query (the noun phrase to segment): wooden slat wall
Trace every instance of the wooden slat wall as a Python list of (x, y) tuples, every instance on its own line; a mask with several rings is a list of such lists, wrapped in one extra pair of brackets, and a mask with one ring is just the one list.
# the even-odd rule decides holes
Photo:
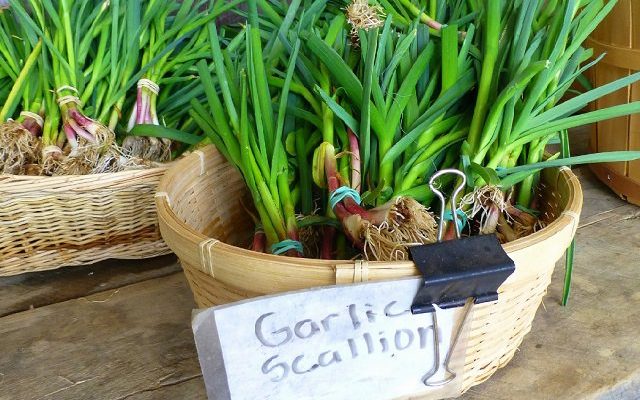
[[(637, 0), (635, 0), (635, 5), (631, 4), (632, 0), (628, 0), (630, 4), (630, 27), (632, 48), (640, 49), (640, 5)], [(640, 150), (640, 116), (638, 115), (631, 116), (629, 140), (629, 148), (635, 150)], [(633, 180), (640, 183), (640, 161), (634, 161), (629, 163), (628, 176)], [(632, 101), (640, 101), (640, 83), (635, 83), (632, 88)], [(640, 196), (639, 192), (636, 196)], [(640, 64), (637, 68), (640, 69)]]
[[(620, 78), (627, 76), (640, 70), (640, 61), (636, 66), (637, 54), (640, 50), (640, 1), (634, 0), (620, 0), (609, 15), (594, 32), (591, 37), (604, 45), (612, 46), (619, 49), (615, 54), (610, 53), (599, 63), (595, 66), (589, 77), (596, 86), (600, 86)], [(595, 126), (590, 142), (591, 148), (596, 151), (640, 150), (640, 114), (601, 122)], [(640, 100), (640, 84), (635, 84), (604, 97), (596, 102), (596, 108), (603, 108), (611, 106)], [(611, 163), (606, 165), (607, 169), (640, 184), (640, 160), (628, 163)], [(630, 197), (640, 197), (640, 193), (621, 193)], [(595, 56), (601, 53), (596, 47)], [(637, 53), (632, 56), (631, 52)]]

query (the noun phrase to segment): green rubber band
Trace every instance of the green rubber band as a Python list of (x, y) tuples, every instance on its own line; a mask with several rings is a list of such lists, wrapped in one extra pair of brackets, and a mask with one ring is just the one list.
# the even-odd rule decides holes
[(359, 193), (355, 190), (351, 188), (346, 186), (342, 186), (337, 189), (331, 194), (329, 199), (331, 208), (334, 209), (336, 205), (347, 197), (351, 197), (357, 204), (361, 204), (361, 198)]
[(302, 244), (298, 241), (289, 239), (287, 239), (280, 242), (273, 244), (270, 249), (272, 254), (277, 255), (283, 254), (290, 250), (295, 250), (299, 253), (303, 254), (303, 248)]
[[(460, 209), (456, 210), (457, 217), (458, 215), (457, 222), (459, 230), (460, 231), (462, 231), (467, 224), (468, 222), (468, 218), (465, 212)], [(453, 221), (453, 215), (451, 211), (450, 210), (446, 210), (444, 214), (444, 220), (447, 221)]]

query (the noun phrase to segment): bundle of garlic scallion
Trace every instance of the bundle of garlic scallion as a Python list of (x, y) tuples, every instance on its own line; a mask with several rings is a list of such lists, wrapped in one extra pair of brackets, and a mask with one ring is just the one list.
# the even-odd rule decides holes
[(197, 127), (184, 106), (192, 99), (205, 97), (196, 73), (196, 61), (210, 56), (208, 40), (202, 28), (218, 15), (235, 6), (240, 1), (216, 2), (207, 13), (201, 10), (209, 1), (188, 0), (183, 2), (102, 0), (89, 0), (78, 2), (67, 0), (18, 1), (10, 0), (8, 6), (0, 11), (0, 83), (1, 124), (0, 133), (0, 160), (2, 173), (44, 175), (71, 175), (108, 172), (149, 167), (168, 160), (201, 139), (197, 135), (180, 134), (186, 145), (148, 136), (148, 125), (154, 125), (168, 137), (177, 130), (197, 133)]
[[(247, 21), (219, 32), (213, 22), (207, 25), (211, 46), (211, 61), (200, 61), (197, 68), (208, 100), (192, 99), (190, 115), (221, 152), (241, 171), (254, 201), (256, 229), (252, 247), (257, 251), (296, 256), (338, 259), (361, 257), (372, 260), (406, 260), (408, 246), (436, 241), (436, 220), (429, 209), (435, 197), (426, 183), (436, 170), (452, 167), (466, 172), (468, 184), (458, 210), (447, 209), (444, 216), (460, 215), (465, 235), (496, 233), (504, 243), (541, 229), (547, 221), (538, 217), (537, 194), (544, 190), (538, 172), (547, 167), (640, 158), (639, 152), (617, 152), (568, 157), (568, 128), (640, 111), (640, 102), (574, 115), (590, 101), (640, 80), (638, 73), (562, 102), (565, 93), (582, 72), (599, 60), (581, 45), (616, 2), (597, 0), (558, 0), (552, 13), (546, 0), (518, 0), (430, 1), (425, 9), (412, 1), (309, 1), (271, 2), (252, 0), (235, 11)], [(558, 140), (563, 144), (563, 154), (545, 154), (546, 144)], [(445, 189), (458, 183), (444, 178), (440, 183)], [(455, 231), (448, 225), (445, 235), (452, 237)]]

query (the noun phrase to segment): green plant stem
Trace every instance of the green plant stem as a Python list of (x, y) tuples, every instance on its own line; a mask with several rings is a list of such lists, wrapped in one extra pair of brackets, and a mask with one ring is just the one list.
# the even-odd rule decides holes
[(479, 149), (481, 135), (488, 109), (492, 83), (494, 76), (495, 66), (497, 62), (499, 46), (500, 22), (500, 0), (486, 0), (485, 44), (485, 51), (482, 63), (482, 69), (473, 117), (470, 128), (469, 135), (467, 140), (474, 155)]
[[(414, 17), (419, 17), (421, 21), (426, 24), (430, 27), (430, 33), (435, 36), (439, 36), (442, 25), (433, 18), (425, 13), (420, 11), (410, 0), (398, 0)], [(431, 12), (435, 11), (433, 8)]]
[[(563, 307), (567, 305), (570, 294), (573, 266), (574, 261), (575, 247), (576, 243), (574, 238), (566, 252), (565, 261), (565, 273), (563, 291), (562, 299), (561, 303)], [(561, 150), (561, 157), (566, 158), (571, 157), (569, 134), (567, 130), (560, 132)]]
[(18, 76), (0, 112), (0, 121), (5, 121), (15, 109), (18, 103), (21, 93), (25, 86), (33, 68), (34, 67), (42, 49), (42, 41), (38, 41), (38, 42), (26, 60), (23, 67)]
[(575, 248), (575, 238), (571, 243), (566, 252), (565, 261), (565, 273), (563, 289), (562, 300), (561, 302), (562, 306), (567, 306), (571, 290), (571, 285), (573, 266), (574, 262)]

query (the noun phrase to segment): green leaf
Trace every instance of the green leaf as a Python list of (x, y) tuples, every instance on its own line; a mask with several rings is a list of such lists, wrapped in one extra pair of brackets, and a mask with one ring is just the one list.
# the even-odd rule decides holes
[(469, 168), (471, 172), (481, 178), (486, 184), (493, 185), (497, 185), (500, 183), (500, 179), (498, 175), (494, 169), (490, 168), (484, 167), (474, 162), (469, 163)]
[(363, 95), (363, 86), (353, 71), (336, 51), (328, 45), (315, 33), (300, 34), (306, 41), (308, 48), (317, 56), (336, 79), (337, 83), (344, 88), (347, 95), (355, 104), (361, 104)]
[(232, 132), (227, 122), (227, 117), (217, 94), (216, 88), (214, 84), (205, 61), (201, 60), (198, 64), (198, 69), (201, 81), (205, 91), (208, 102), (208, 104), (212, 114), (215, 127), (226, 147), (234, 160), (240, 160), (240, 150), (238, 145), (238, 141)]
[(294, 50), (289, 60), (284, 84), (280, 95), (281, 97), (277, 117), (275, 144), (274, 152), (271, 164), (273, 169), (277, 172), (286, 166), (286, 157), (284, 154), (284, 150), (277, 151), (283, 147), (282, 139), (284, 135), (284, 126), (287, 107), (289, 99), (289, 90), (293, 77), (297, 57), (300, 45), (300, 41), (297, 39), (294, 45)]
[(576, 127), (604, 120), (618, 117), (640, 112), (640, 101), (614, 106), (586, 113), (564, 118), (543, 124), (528, 131), (523, 132), (520, 137), (510, 144), (509, 148), (513, 149), (535, 140), (557, 132), (562, 130)]
[(326, 226), (331, 226), (338, 229), (341, 229), (341, 223), (335, 219), (319, 215), (307, 215), (302, 218), (298, 219), (298, 228), (321, 225)]
[(191, 145), (194, 145), (202, 141), (204, 137), (159, 125), (147, 124), (137, 124), (129, 133), (129, 135), (136, 136), (151, 137), (166, 138), (172, 140), (177, 141)]
[(570, 293), (572, 272), (573, 270), (573, 265), (575, 249), (575, 239), (570, 245), (566, 252), (565, 275), (563, 290), (562, 300), (561, 302), (562, 306), (567, 306)]
[(640, 80), (640, 72), (638, 72), (604, 85), (568, 100), (556, 106), (534, 118), (525, 125), (527, 129), (534, 128), (543, 124), (571, 114), (576, 111), (581, 109), (589, 103), (611, 93), (628, 86)]
[(387, 15), (380, 37), (380, 40), (378, 44), (379, 49), (377, 53), (375, 64), (375, 71), (377, 76), (380, 76), (382, 73), (382, 68), (385, 61), (386, 56), (385, 51), (387, 42), (392, 36), (391, 30), (392, 26), (392, 15)]
[(392, 105), (386, 119), (385, 128), (387, 136), (395, 134), (406, 107), (411, 97), (412, 93), (415, 93), (416, 85), (421, 77), (426, 71), (429, 62), (434, 53), (434, 47), (433, 42), (430, 42), (414, 62), (406, 77), (401, 84), (396, 96), (396, 100)]
[(416, 121), (417, 125), (408, 133), (393, 145), (383, 158), (382, 163), (388, 162), (392, 162), (404, 152), (411, 144), (415, 142), (426, 129), (450, 107), (458, 101), (472, 87), (475, 82), (473, 71), (469, 70), (455, 84), (434, 102), (432, 106), (427, 109), (429, 110)]
[(458, 28), (456, 24), (443, 27), (442, 32), (442, 56), (441, 60), (442, 68), (442, 92), (445, 91), (454, 84), (458, 76)]
[(42, 48), (42, 42), (38, 42), (25, 62), (23, 67), (4, 104), (0, 112), (0, 121), (3, 122), (12, 114), (20, 101), (20, 96), (25, 87), (32, 70), (36, 64), (39, 55)]
[(359, 122), (352, 116), (319, 86), (315, 86), (315, 91), (320, 95), (322, 99), (336, 116), (342, 120), (358, 137), (360, 129), (359, 126)]
[(536, 171), (547, 168), (595, 163), (617, 162), (630, 161), (640, 159), (640, 151), (613, 151), (611, 152), (606, 152), (591, 154), (577, 156), (546, 161), (499, 170), (497, 174), (500, 178), (505, 177), (518, 173)]
[(385, 69), (382, 82), (382, 90), (387, 91), (392, 76), (395, 72), (400, 62), (406, 55), (411, 45), (415, 39), (417, 35), (417, 30), (413, 30), (402, 38), (398, 44), (392, 58)]
[(271, 96), (267, 79), (268, 72), (264, 63), (260, 34), (260, 29), (256, 26), (251, 26), (248, 31), (248, 36), (247, 47), (250, 48), (249, 65), (248, 75), (251, 85), (251, 94), (254, 101), (254, 110), (260, 112), (256, 112), (256, 123), (263, 126), (268, 154), (272, 154), (275, 144), (275, 127)]
[(371, 97), (372, 82), (374, 78), (376, 50), (377, 52), (378, 32), (377, 28), (367, 31), (367, 41), (368, 45), (364, 69), (364, 84), (362, 102), (360, 107), (361, 111), (360, 127), (359, 136), (363, 161), (362, 166), (362, 174), (366, 176), (369, 166), (370, 159), (371, 117), (371, 110), (372, 106), (370, 98)]
[(511, 174), (505, 177), (500, 180), (500, 186), (504, 191), (512, 187), (528, 178), (528, 177), (541, 171), (543, 168), (538, 168), (536, 169), (523, 171)]
[(220, 42), (215, 23), (215, 22), (208, 24), (209, 40), (211, 51), (218, 80), (222, 94), (225, 107), (234, 132), (239, 130), (239, 118), (234, 104), (229, 85), (223, 59), (222, 51), (219, 42)]

